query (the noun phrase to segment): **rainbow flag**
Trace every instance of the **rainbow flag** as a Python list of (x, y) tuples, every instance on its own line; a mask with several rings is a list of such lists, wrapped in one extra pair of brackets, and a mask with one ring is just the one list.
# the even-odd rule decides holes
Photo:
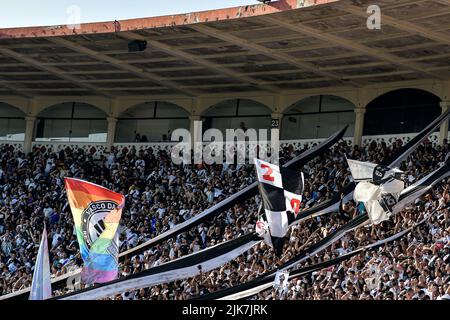
[(78, 179), (66, 178), (65, 185), (68, 199), (74, 220), (76, 232), (82, 258), (84, 262), (84, 266), (81, 275), (82, 282), (87, 284), (102, 283), (112, 281), (118, 277), (118, 263), (119, 237), (118, 228), (122, 212), (125, 202), (124, 196), (98, 185)]

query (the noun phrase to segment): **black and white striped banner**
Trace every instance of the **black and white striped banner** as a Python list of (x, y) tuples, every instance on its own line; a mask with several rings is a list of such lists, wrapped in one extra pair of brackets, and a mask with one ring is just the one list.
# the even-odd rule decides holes
[[(210, 208), (186, 221), (177, 225), (173, 228), (162, 234), (140, 245), (121, 254), (120, 257), (128, 256), (143, 252), (158, 244), (176, 236), (181, 233), (206, 221), (210, 221), (215, 217), (237, 204), (242, 202), (258, 194), (258, 182), (255, 182), (247, 187)], [(326, 151), (339, 140), (343, 138), (348, 126), (345, 126), (344, 128), (338, 131), (318, 145), (302, 153), (282, 166), (284, 168), (294, 170), (298, 169), (313, 159)]]
[[(194, 277), (200, 274), (199, 265), (203, 273), (215, 269), (236, 258), (247, 251), (252, 247), (261, 242), (261, 240), (255, 232), (244, 236), (212, 247), (147, 270), (105, 284), (82, 290), (63, 296), (56, 298), (58, 300), (87, 300), (100, 299), (120, 293), (132, 290), (149, 287), (182, 279)], [(307, 258), (316, 254), (334, 242), (340, 239), (348, 232), (368, 222), (368, 218), (366, 214), (365, 216), (360, 216), (312, 246), (296, 257), (281, 267), (280, 270), (288, 269)], [(244, 285), (252, 285), (252, 280), (251, 282)]]
[[(390, 237), (366, 246), (358, 248), (352, 251), (333, 259), (315, 264), (292, 271), (289, 274), (289, 280), (291, 280), (301, 276), (305, 276), (314, 272), (340, 263), (349, 259), (354, 256), (366, 251), (374, 249), (399, 239), (410, 232), (415, 228), (427, 221), (427, 220), (434, 212), (409, 228), (402, 231)], [(255, 287), (240, 292), (229, 294), (225, 296), (214, 298), (209, 295), (205, 295), (199, 298), (199, 300), (215, 299), (220, 300), (236, 300), (248, 298), (253, 296), (272, 287), (275, 280), (275, 274), (273, 274), (263, 279)]]
[(193, 277), (220, 267), (244, 253), (257, 244), (262, 241), (255, 233), (251, 233), (244, 236), (217, 245), (206, 249), (180, 258), (132, 275), (104, 284), (78, 291), (55, 299), (60, 300), (92, 300), (99, 299), (125, 292), (153, 286), (164, 283), (169, 283), (174, 281)]
[(380, 164), (393, 168), (399, 166), (401, 162), (407, 158), (423, 141), (427, 137), (431, 134), (443, 123), (449, 119), (450, 113), (450, 109), (448, 109), (433, 121), (403, 147), (397, 150), (389, 157), (384, 161)]

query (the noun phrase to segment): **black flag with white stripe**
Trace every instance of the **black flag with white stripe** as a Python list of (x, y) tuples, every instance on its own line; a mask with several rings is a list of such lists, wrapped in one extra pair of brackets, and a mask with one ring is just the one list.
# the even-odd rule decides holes
[(277, 255), (281, 255), (284, 242), (284, 238), (288, 230), (289, 224), (289, 215), (297, 216), (300, 211), (302, 199), (302, 195), (304, 186), (304, 176), (302, 172), (297, 172), (277, 166), (255, 158), (255, 164), (258, 178), (260, 194), (262, 198), (268, 225), (268, 230), (270, 233), (272, 244)]

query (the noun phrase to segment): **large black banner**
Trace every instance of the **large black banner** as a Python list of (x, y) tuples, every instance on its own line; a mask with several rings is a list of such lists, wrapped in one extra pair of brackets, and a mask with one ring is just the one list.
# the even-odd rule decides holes
[[(369, 250), (373, 250), (374, 249), (399, 239), (410, 232), (415, 228), (427, 221), (436, 211), (435, 211), (416, 224), (390, 237), (366, 246), (358, 248), (352, 251), (335, 258), (298, 269), (290, 272), (289, 275), (289, 280), (302, 276), (305, 276), (313, 272), (321, 270), (340, 263), (349, 259), (354, 256)], [(213, 299), (228, 300), (244, 299), (257, 294), (272, 287), (275, 280), (275, 274), (271, 274), (271, 275), (261, 280), (258, 285), (240, 292), (233, 293), (226, 295), (218, 295), (214, 298), (214, 294), (201, 296), (194, 300), (209, 300)]]

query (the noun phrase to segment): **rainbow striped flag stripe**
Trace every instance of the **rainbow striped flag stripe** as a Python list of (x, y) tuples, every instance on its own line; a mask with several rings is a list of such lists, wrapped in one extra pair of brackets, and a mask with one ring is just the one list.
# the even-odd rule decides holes
[[(125, 203), (124, 196), (98, 185), (78, 179), (66, 178), (65, 185), (68, 199), (74, 220), (76, 233), (84, 265), (81, 277), (83, 282), (87, 284), (100, 283), (108, 282), (118, 278), (118, 229), (123, 207)], [(102, 219), (101, 229), (93, 229), (92, 221), (97, 222)], [(98, 233), (96, 238), (92, 236), (93, 231)]]

